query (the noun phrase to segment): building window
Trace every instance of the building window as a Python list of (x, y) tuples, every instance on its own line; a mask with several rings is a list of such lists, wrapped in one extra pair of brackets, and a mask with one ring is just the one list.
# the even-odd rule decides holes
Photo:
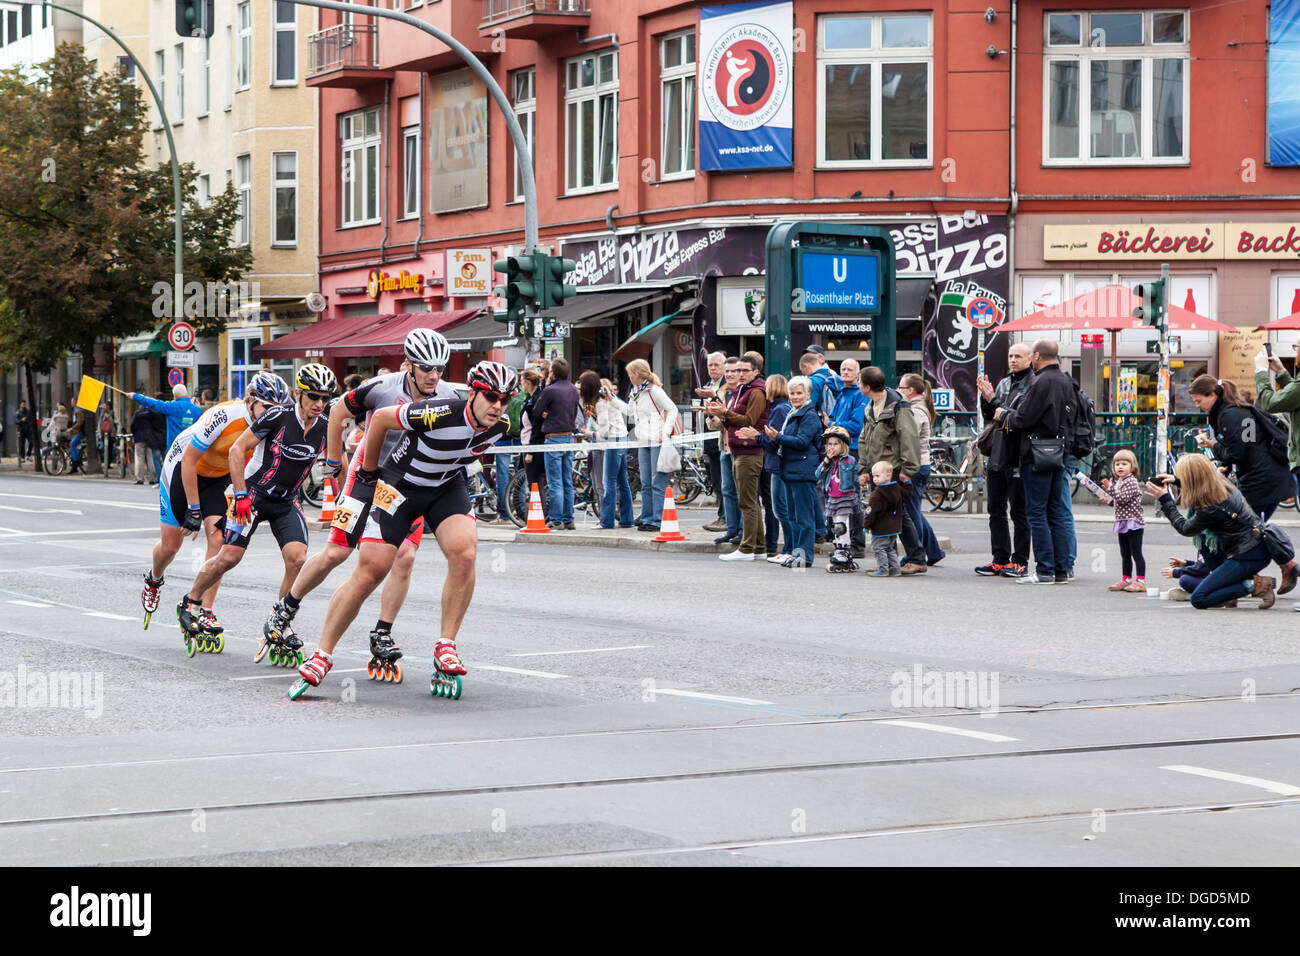
[(420, 129), (417, 125), (403, 129), (403, 218), (412, 218), (418, 216), (420, 210), (419, 197), (420, 175), (419, 163), (420, 151)]
[(32, 8), (24, 6), (21, 11), (21, 36), (24, 37), (30, 36), (32, 32)]
[(234, 67), (235, 51), (232, 26), (227, 25), (225, 29), (226, 45), (226, 86), (225, 109), (230, 111), (233, 103), (234, 81)]
[(378, 222), (380, 215), (378, 195), (379, 177), (379, 163), (382, 138), (379, 127), (379, 109), (371, 108), (340, 117), (340, 135), (342, 143), (342, 166), (341, 170), (342, 196), (342, 223), (344, 227)]
[[(120, 78), (134, 86), (136, 82), (136, 70), (134, 61), (128, 56), (120, 55), (116, 57), (117, 72)], [(124, 113), (129, 112), (133, 109), (133, 99), (128, 93), (120, 100), (120, 107)]]
[(154, 129), (161, 128), (162, 124), (158, 103), (166, 104), (165, 75), (165, 53), (161, 51), (155, 51), (155, 66), (154, 75), (157, 79), (157, 83), (159, 95), (157, 101), (150, 107), (154, 117), (153, 125)]
[(184, 117), (184, 46), (180, 44), (175, 44), (174, 48), (176, 68), (176, 90), (175, 113), (171, 118), (174, 124), (183, 121)]
[(203, 174), (198, 177), (197, 191), (198, 193), (198, 200), (201, 205), (206, 207), (210, 202), (211, 197), (210, 174)]
[(6, 35), (8, 43), (16, 43), (19, 38), (18, 30), (19, 22), (19, 14), (17, 10), (6, 12)]
[(273, 6), (273, 37), (273, 85), (296, 85), (296, 4), (282, 0), (276, 0)]
[(248, 88), (250, 84), (251, 68), (251, 14), (249, 2), (244, 2), (237, 5), (236, 12), (236, 19), (238, 30), (238, 44), (235, 68), (235, 90), (243, 90)]
[(933, 51), (930, 14), (870, 15), (820, 16), (818, 23), (818, 165), (827, 167), (916, 166), (931, 165)]
[[(1188, 79), (1190, 55), (1187, 11), (1162, 10), (1158, 11), (1045, 13), (1044, 18), (1044, 155), (1046, 163), (1120, 165), (1181, 163), (1188, 161), (1186, 127), (1190, 90)], [(1090, 91), (1085, 105), (1080, 90)]]
[(231, 330), (228, 334), (229, 359), (228, 364), (228, 395), (232, 398), (244, 397), (248, 382), (262, 367), (261, 362), (253, 357), (253, 349), (261, 343), (261, 332), (258, 328), (251, 330)]
[[(530, 159), (535, 165), (536, 73), (533, 67), (516, 71), (510, 74), (510, 84), (512, 105), (528, 146)], [(522, 201), (524, 197), (522, 173), (513, 144), (508, 143), (509, 161), (512, 170), (513, 196), (515, 201)]]
[[(279, 375), (287, 382), (292, 383), (296, 378), (296, 362), (291, 358), (286, 359), (272, 359), (270, 369)], [(293, 328), (280, 328), (271, 330), (271, 342), (291, 333)]]
[(200, 96), (200, 115), (207, 115), (210, 109), (211, 58), (211, 36), (202, 38), (203, 50), (203, 75)]
[(690, 175), (695, 168), (695, 141), (696, 129), (695, 108), (696, 40), (694, 32), (664, 38), (660, 43), (660, 62), (662, 142), (661, 147), (661, 178)]
[(297, 153), (292, 151), (272, 152), (273, 178), (273, 228), (272, 245), (289, 246), (296, 245), (297, 225)]
[(251, 155), (245, 154), (237, 156), (235, 169), (239, 216), (235, 229), (235, 245), (250, 245), (251, 236)]
[(617, 184), (617, 111), (618, 77), (617, 51), (609, 51), (575, 58), (566, 62), (565, 102), (566, 112), (566, 192), (573, 193), (605, 188)]

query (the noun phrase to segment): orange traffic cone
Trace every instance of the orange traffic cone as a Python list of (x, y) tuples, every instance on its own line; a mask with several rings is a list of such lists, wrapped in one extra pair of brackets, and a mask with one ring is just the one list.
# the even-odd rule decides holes
[(335, 512), (335, 499), (334, 484), (332, 479), (326, 478), (324, 482), (325, 496), (319, 520), (322, 522), (332, 522)]
[(532, 483), (531, 487), (528, 518), (523, 533), (550, 533), (550, 529), (546, 525), (539, 490), (537, 483)]
[(651, 540), (658, 542), (679, 541), (689, 540), (681, 533), (676, 510), (674, 493), (671, 484), (666, 490), (666, 496), (662, 516), (660, 534)]

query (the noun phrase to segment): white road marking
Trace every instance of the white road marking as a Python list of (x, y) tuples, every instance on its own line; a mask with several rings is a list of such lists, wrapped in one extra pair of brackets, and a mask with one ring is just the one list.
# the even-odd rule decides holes
[(78, 509), (27, 508), (12, 506), (0, 505), (1, 510), (32, 514), (64, 514), (82, 516), (83, 512)]
[(129, 561), (106, 562), (98, 564), (74, 565), (52, 565), (18, 568), (0, 568), (0, 573), (27, 573), (49, 571), (75, 571), (94, 570), (113, 566), (140, 565), (142, 560), (137, 559)]
[(509, 673), (551, 679), (565, 679), (567, 675), (541, 671), (520, 669), (497, 665), (479, 664), (475, 666), (479, 669)]
[(562, 655), (618, 651), (650, 648), (652, 645), (633, 645), (627, 646), (587, 649), (567, 650), (561, 651), (520, 653), (508, 655), (515, 658)]
[[(233, 681), (240, 681), (281, 678), (297, 673), (297, 668), (285, 668), (276, 673), (228, 678)], [(364, 672), (366, 668), (339, 669), (334, 667), (330, 673), (334, 674), (343, 673)]]
[(138, 619), (133, 616), (127, 616), (105, 612), (97, 611), (85, 611), (83, 615), (104, 619), (122, 621), (134, 621)]
[(29, 601), (17, 599), (11, 599), (8, 603), (21, 606), (36, 608), (49, 608), (55, 606), (50, 604)]
[(1158, 768), (1167, 770), (1212, 778), (1259, 788), (1270, 792), (1288, 796), (1300, 796), (1300, 787), (1250, 776), (1187, 765), (1169, 765)]
[(8, 493), (0, 492), (0, 497), (43, 501), (47, 502), (56, 501), (124, 508), (135, 510), (157, 510), (157, 504), (141, 504), (103, 499), (94, 499)]
[(36, 532), (0, 527), (0, 532), (8, 532), (7, 537), (22, 537), (68, 535), (90, 535), (113, 534), (142, 533), (157, 533), (158, 525), (144, 527), (101, 529), (83, 529), (59, 531), (42, 531)]
[(877, 721), (878, 724), (906, 727), (963, 736), (989, 742), (1011, 742), (1019, 740), (1017, 738), (985, 732), (947, 726), (925, 722), (896, 719)]
[(657, 694), (694, 698), (758, 706), (770, 705), (773, 703), (762, 700), (713, 694), (675, 689), (655, 688), (653, 692)]

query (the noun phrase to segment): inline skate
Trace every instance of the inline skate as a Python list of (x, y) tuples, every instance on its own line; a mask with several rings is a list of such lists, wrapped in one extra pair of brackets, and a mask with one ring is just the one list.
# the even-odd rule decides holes
[(828, 573), (850, 573), (858, 570), (858, 566), (853, 559), (850, 530), (846, 522), (837, 520), (834, 525), (835, 537), (834, 541), (835, 549), (831, 555), (826, 568)]
[(366, 667), (367, 676), (372, 680), (386, 681), (400, 684), (403, 679), (403, 670), (399, 660), (402, 656), (402, 651), (396, 647), (389, 631), (376, 629), (370, 633), (370, 648), (372, 656)]
[(154, 579), (150, 570), (144, 577), (144, 588), (142, 592), (142, 604), (145, 612), (144, 617), (143, 629), (148, 630), (152, 613), (156, 611), (160, 604), (160, 589), (164, 582), (163, 578)]
[(309, 687), (318, 687), (332, 667), (332, 659), (318, 649), (298, 670), (300, 679), (294, 683), (288, 693), (289, 699), (294, 700), (299, 699)]
[(291, 622), (298, 609), (290, 609), (281, 599), (274, 607), (263, 628), (263, 634), (254, 657), (255, 664), (268, 656), (271, 664), (284, 667), (301, 666), (304, 662), (302, 651), (303, 642), (298, 639), (291, 626)]
[(182, 632), (187, 655), (193, 657), (196, 652), (221, 653), (224, 649), (224, 636), (221, 632), (214, 633), (206, 629), (202, 609), (198, 602), (186, 595), (177, 606), (176, 613)]
[(467, 673), (466, 669), (458, 656), (454, 642), (439, 641), (435, 648), (435, 671), (431, 677), (430, 690), (432, 695), (456, 699), (461, 698), (462, 688), (461, 676)]

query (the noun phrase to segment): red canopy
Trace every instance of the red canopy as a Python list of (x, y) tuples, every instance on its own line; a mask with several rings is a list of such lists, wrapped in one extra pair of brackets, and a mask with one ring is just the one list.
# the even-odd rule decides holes
[(340, 324), (340, 335), (333, 336), (316, 345), (317, 353), (332, 358), (395, 355), (401, 352), (406, 335), (415, 328), (426, 328), (441, 332), (461, 324), (478, 315), (482, 309), (463, 309), (433, 313), (410, 313), (388, 314), (348, 320), (333, 320), (318, 325), (332, 325), (346, 321), (355, 323), (345, 330)]
[(324, 354), (323, 348), (329, 343), (338, 341), (379, 320), (377, 316), (347, 317), (321, 320), (264, 344), (253, 347), (253, 356), (258, 359), (280, 359), (318, 357)]
[(1271, 331), (1282, 330), (1295, 330), (1300, 329), (1300, 312), (1297, 312), (1283, 318), (1267, 324), (1258, 327), (1259, 330)]
[[(1150, 324), (1133, 316), (1133, 311), (1141, 304), (1138, 298), (1127, 286), (1107, 285), (1076, 297), (1068, 302), (1039, 311), (996, 327), (996, 332), (1025, 332), (1067, 330), (1084, 330), (1113, 331), (1150, 328)], [(1169, 327), (1176, 330), (1235, 331), (1232, 327), (1173, 305), (1168, 305)]]

